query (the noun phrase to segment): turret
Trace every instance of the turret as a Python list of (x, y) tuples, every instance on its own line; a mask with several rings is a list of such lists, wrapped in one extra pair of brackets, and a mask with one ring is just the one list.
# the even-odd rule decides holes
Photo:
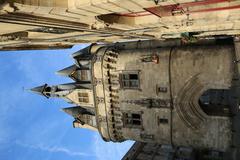
[(95, 115), (94, 111), (92, 110), (90, 110), (86, 108), (84, 108), (80, 106), (74, 106), (76, 107), (63, 108), (62, 110), (66, 113), (70, 115), (75, 118), (79, 118), (78, 117), (79, 114), (84, 115), (84, 114), (89, 115)]
[(73, 103), (85, 106), (89, 106), (94, 107), (93, 104), (92, 86), (90, 82), (85, 81), (85, 82), (70, 83), (57, 85), (53, 86), (48, 86), (47, 84), (37, 87), (31, 89), (31, 91), (40, 95), (44, 96), (48, 98), (53, 97), (57, 97), (62, 98), (68, 102), (71, 103)]
[(91, 45), (87, 47), (72, 54), (73, 59), (75, 60), (75, 64), (61, 70), (56, 72), (58, 75), (65, 76), (69, 77), (75, 81), (79, 82), (80, 81), (91, 81), (91, 61), (93, 56), (90, 51), (92, 47)]
[(65, 76), (69, 77), (75, 81), (79, 82), (80, 81), (91, 81), (91, 73), (89, 68), (87, 67), (81, 66), (80, 69), (77, 65), (73, 65), (71, 66), (70, 66), (61, 70), (56, 72), (58, 75)]
[[(69, 94), (72, 88), (68, 87), (70, 88), (65, 87), (64, 89), (64, 87), (54, 86), (49, 86), (46, 84), (44, 84), (44, 85), (36, 87), (31, 89), (32, 92), (42, 95), (48, 98), (53, 97), (63, 97), (68, 94)], [(73, 87), (72, 85), (71, 87)]]
[(56, 72), (56, 74), (63, 76), (69, 76), (70, 75), (77, 70), (78, 67), (74, 64), (75, 65), (72, 65), (63, 69)]
[(91, 45), (87, 47), (72, 54), (72, 56), (75, 60), (76, 65), (80, 67), (90, 67), (91, 63), (90, 62), (93, 56), (92, 55), (90, 51), (92, 46), (93, 45)]
[(29, 90), (37, 94), (41, 95), (46, 96), (44, 92), (47, 86), (47, 84), (43, 84), (45, 85), (39, 86), (31, 89)]
[(73, 117), (75, 120), (73, 122), (73, 127), (76, 128), (85, 128), (95, 130), (97, 130), (95, 114), (94, 111), (78, 106), (74, 106), (76, 107), (63, 108), (62, 110), (66, 113)]

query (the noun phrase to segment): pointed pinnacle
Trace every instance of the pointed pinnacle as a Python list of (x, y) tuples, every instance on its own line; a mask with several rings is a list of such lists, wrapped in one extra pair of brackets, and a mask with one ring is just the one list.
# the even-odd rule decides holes
[(72, 116), (73, 115), (71, 110), (68, 108), (63, 108), (60, 110)]
[(86, 109), (79, 106), (74, 106), (76, 107), (63, 108), (62, 111), (70, 115), (75, 118), (79, 116), (81, 114), (95, 115)]
[(43, 95), (44, 88), (48, 85), (47, 84), (33, 88), (30, 89), (31, 92), (38, 94)]
[(77, 66), (75, 65), (71, 65), (73, 66), (70, 66), (56, 72), (56, 74), (63, 76), (68, 76), (72, 73), (77, 69)]

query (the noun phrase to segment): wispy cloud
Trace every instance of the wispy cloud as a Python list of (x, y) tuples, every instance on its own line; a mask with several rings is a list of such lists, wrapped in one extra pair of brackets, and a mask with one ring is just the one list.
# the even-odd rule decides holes
[(97, 159), (98, 160), (120, 160), (126, 153), (132, 145), (134, 143), (131, 141), (129, 141), (121, 143), (106, 142), (102, 140), (102, 138), (97, 134), (95, 134), (94, 137), (94, 146), (95, 155)]
[(94, 156), (83, 152), (75, 151), (73, 151), (69, 149), (64, 147), (54, 146), (51, 147), (46, 145), (40, 144), (28, 144), (20, 141), (16, 141), (16, 144), (21, 146), (27, 148), (38, 150), (44, 151), (52, 153), (63, 153), (69, 156), (77, 156), (81, 157), (85, 156), (89, 157), (87, 156)]

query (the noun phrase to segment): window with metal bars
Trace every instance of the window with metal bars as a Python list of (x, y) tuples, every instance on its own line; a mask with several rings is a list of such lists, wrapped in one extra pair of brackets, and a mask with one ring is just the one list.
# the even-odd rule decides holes
[(89, 102), (89, 98), (88, 93), (78, 93), (78, 98), (79, 102), (84, 103), (88, 103)]
[(123, 116), (124, 126), (129, 127), (141, 127), (142, 125), (142, 121), (141, 114), (135, 113), (124, 113)]
[(120, 76), (121, 80), (121, 84), (122, 88), (127, 89), (139, 89), (140, 86), (139, 81), (139, 74), (138, 72), (134, 72), (133, 74), (133, 72), (129, 73), (125, 72), (127, 73), (122, 73)]

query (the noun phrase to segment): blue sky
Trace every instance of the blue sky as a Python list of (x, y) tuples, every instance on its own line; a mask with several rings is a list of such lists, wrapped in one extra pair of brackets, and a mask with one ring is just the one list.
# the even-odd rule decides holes
[(56, 84), (71, 82), (68, 78), (57, 76), (55, 72), (66, 67), (71, 65), (73, 61), (70, 55), (84, 46), (78, 45), (71, 49), (65, 50), (39, 51), (26, 51), (4, 52), (0, 52), (0, 74), (1, 78), (0, 83), (1, 92), (0, 93), (0, 160), (27, 160), (25, 159), (39, 160), (119, 160), (131, 146), (133, 142), (129, 141), (122, 143), (107, 143), (102, 140), (98, 133), (84, 129), (72, 128), (72, 124), (73, 118), (61, 111), (60, 108), (71, 106), (60, 99), (48, 99), (44, 97), (30, 93), (27, 89), (47, 83), (51, 85)]

